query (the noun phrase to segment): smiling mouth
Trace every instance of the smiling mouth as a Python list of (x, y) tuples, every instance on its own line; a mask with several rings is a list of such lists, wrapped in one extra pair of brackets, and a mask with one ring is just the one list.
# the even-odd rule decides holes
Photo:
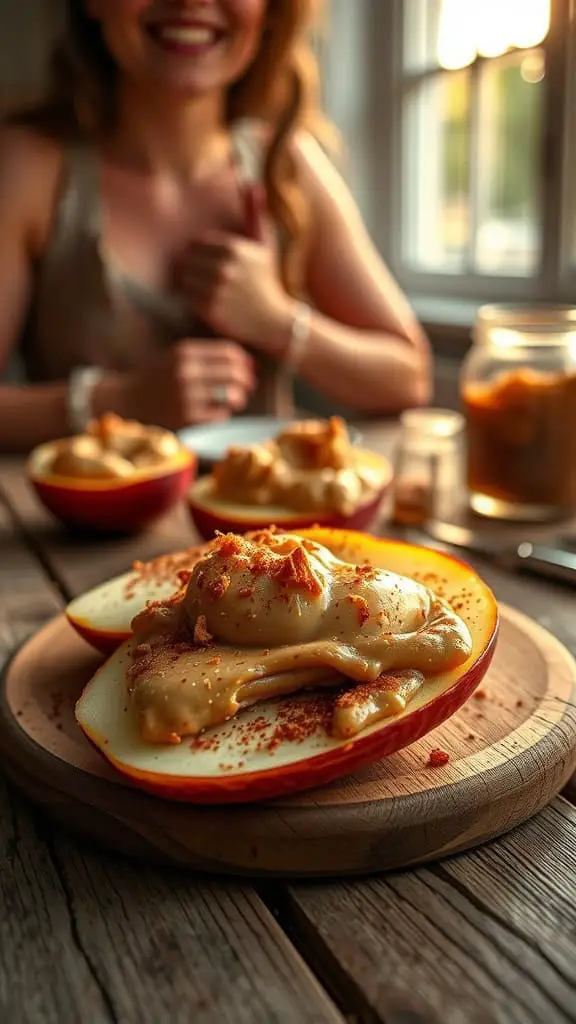
[(150, 35), (157, 45), (168, 52), (179, 53), (186, 55), (197, 55), (210, 51), (224, 39), (225, 35), (223, 31), (207, 26), (177, 23), (169, 23), (152, 26), (149, 30)]

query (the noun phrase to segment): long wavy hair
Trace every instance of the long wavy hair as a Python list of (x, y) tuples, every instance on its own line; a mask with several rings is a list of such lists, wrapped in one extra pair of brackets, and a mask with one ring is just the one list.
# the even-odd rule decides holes
[[(265, 164), (265, 183), (268, 207), (282, 234), (281, 271), (285, 287), (294, 295), (301, 289), (310, 223), (309, 207), (298, 180), (290, 145), (294, 132), (304, 127), (321, 141), (329, 143), (335, 136), (321, 109), (318, 64), (311, 40), (312, 32), (320, 23), (324, 0), (267, 0), (270, 14), (258, 53), (241, 78), (230, 86), (227, 98), (227, 118), (229, 123), (241, 118), (259, 118), (270, 125), (270, 137)], [(84, 0), (65, 0), (64, 28), (52, 54), (48, 87), (44, 98), (32, 107), (13, 113), (7, 120), (30, 128), (63, 142), (84, 139), (97, 143), (113, 129), (115, 123), (118, 69), (104, 42), (98, 22), (87, 14)]]

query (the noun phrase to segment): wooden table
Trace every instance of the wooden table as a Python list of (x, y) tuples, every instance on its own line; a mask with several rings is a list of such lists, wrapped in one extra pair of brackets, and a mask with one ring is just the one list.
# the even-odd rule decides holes
[[(361, 881), (253, 885), (232, 880), (214, 880), (138, 865), (70, 837), (43, 817), (0, 778), (0, 1022), (45, 1024), (155, 1024), (187, 1022), (218, 1024), (323, 1024), (327, 1022), (384, 1022), (388, 1024), (510, 1024), (548, 1024), (576, 1020), (576, 788), (574, 784), (531, 822), (486, 847), (431, 867)], [(92, 543), (71, 542), (39, 508), (24, 479), (20, 461), (0, 461), (0, 664), (26, 637), (59, 611), (70, 597), (127, 568), (131, 561), (190, 545), (194, 536), (182, 509), (136, 540)], [(527, 613), (553, 632), (576, 655), (576, 597), (565, 587), (508, 575), (483, 564), (481, 570), (499, 598)], [(372, 426), (367, 439), (373, 447), (388, 450), (391, 432)]]

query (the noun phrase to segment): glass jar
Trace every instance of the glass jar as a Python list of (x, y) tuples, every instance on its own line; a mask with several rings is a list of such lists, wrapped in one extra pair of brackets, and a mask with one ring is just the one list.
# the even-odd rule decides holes
[(422, 525), (431, 517), (450, 518), (454, 511), (454, 501), (460, 501), (463, 481), (463, 447), (464, 419), (460, 413), (450, 410), (431, 408), (407, 410), (400, 417), (400, 432), (395, 461), (393, 491), (392, 518), (395, 523), (408, 526)]
[(482, 515), (513, 520), (541, 521), (571, 514), (576, 508), (576, 309), (568, 307), (495, 306), (483, 306), (478, 313), (473, 346), (464, 363), (461, 378), (461, 399), (467, 426), (467, 480), (472, 510)]

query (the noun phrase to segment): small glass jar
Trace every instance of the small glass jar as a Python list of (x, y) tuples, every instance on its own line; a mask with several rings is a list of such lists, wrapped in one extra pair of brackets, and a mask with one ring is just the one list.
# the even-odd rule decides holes
[(463, 447), (464, 419), (460, 413), (450, 410), (426, 408), (405, 411), (400, 418), (401, 431), (396, 453), (393, 491), (392, 518), (395, 523), (408, 526), (423, 525), (428, 518), (438, 517), (448, 518), (455, 512), (454, 503), (460, 501), (463, 484)]
[(518, 306), (483, 306), (478, 313), (473, 346), (464, 363), (461, 378), (461, 399), (467, 425), (467, 480), (472, 510), (482, 515), (512, 520), (543, 521), (572, 514), (576, 508), (576, 309), (569, 307), (530, 307)]

